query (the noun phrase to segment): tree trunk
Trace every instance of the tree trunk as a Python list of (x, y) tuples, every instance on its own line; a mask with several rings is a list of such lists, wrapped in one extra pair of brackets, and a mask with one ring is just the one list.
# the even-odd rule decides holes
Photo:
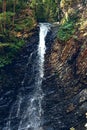
[(15, 17), (16, 5), (16, 0), (14, 0), (13, 10), (14, 14), (13, 19), (13, 27), (14, 25)]
[(4, 20), (4, 25), (3, 30), (5, 33), (6, 27), (6, 0), (3, 0), (3, 4), (2, 7), (3, 5), (2, 9)]

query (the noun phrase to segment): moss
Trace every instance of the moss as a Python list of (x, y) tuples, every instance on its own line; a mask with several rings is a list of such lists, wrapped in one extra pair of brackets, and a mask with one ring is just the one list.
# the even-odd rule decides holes
[(71, 127), (70, 130), (75, 130), (75, 128), (73, 127)]

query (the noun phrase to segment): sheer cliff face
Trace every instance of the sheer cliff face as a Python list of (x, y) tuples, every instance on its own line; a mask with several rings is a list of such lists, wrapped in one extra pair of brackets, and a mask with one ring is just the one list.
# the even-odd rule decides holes
[[(63, 42), (58, 39), (52, 44), (51, 53), (46, 56), (47, 57), (46, 66), (46, 70), (49, 69), (49, 76), (46, 71), (45, 75), (49, 78), (47, 78), (47, 86), (45, 83), (45, 87), (46, 89), (48, 88), (52, 89), (52, 87), (54, 88), (53, 93), (49, 94), (50, 100), (47, 97), (47, 102), (51, 102), (51, 103), (50, 107), (47, 107), (48, 103), (46, 104), (46, 108), (49, 108), (47, 113), (50, 115), (49, 113), (53, 110), (53, 113), (51, 113), (51, 117), (50, 118), (51, 120), (55, 125), (56, 126), (55, 128), (61, 129), (61, 127), (66, 128), (75, 127), (76, 129), (77, 130), (85, 130), (84, 126), (86, 122), (85, 114), (87, 111), (87, 8), (87, 1), (83, 4), (82, 0), (77, 2), (75, 1), (72, 6), (73, 7), (75, 6), (74, 10), (75, 9), (79, 9), (79, 14), (78, 12), (79, 19), (77, 23), (79, 25), (76, 30), (75, 34), (74, 35), (78, 38), (73, 37), (68, 40), (69, 41)], [(58, 111), (56, 112), (55, 113), (55, 108)], [(55, 82), (53, 85), (53, 81)], [(54, 118), (51, 119), (51, 118), (52, 117)], [(55, 81), (54, 79), (55, 76)], [(52, 104), (53, 102), (53, 106)]]
[[(79, 1), (77, 0), (74, 2), (71, 0), (71, 4), (72, 3), (70, 7), (69, 5), (67, 8), (68, 11), (71, 7), (72, 8), (75, 10), (79, 9), (78, 10), (78, 14), (77, 14), (79, 18), (76, 24), (76, 30), (74, 34), (68, 41), (64, 42), (63, 42), (58, 39), (54, 42), (49, 60), (50, 64), (53, 69), (52, 71), (55, 72), (57, 72), (59, 77), (61, 80), (61, 82), (65, 84), (65, 87), (67, 82), (70, 82), (70, 85), (72, 81), (70, 80), (75, 80), (77, 79), (82, 83), (85, 85), (87, 85), (87, 1), (84, 1), (84, 2), (81, 0)], [(64, 7), (63, 10), (64, 12)], [(65, 13), (67, 12), (66, 10)]]

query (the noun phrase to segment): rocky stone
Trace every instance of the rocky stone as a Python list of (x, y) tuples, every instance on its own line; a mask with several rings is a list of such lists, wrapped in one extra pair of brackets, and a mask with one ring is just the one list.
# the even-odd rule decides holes
[[(44, 92), (46, 96), (44, 97), (43, 108), (45, 112), (45, 119), (50, 121), (48, 122), (50, 123), (45, 123), (45, 126), (48, 127), (50, 126), (56, 130), (61, 130), (65, 128), (65, 130), (67, 130), (71, 128), (75, 128), (75, 130), (86, 130), (84, 129), (84, 125), (86, 122), (85, 114), (87, 111), (87, 88), (86, 90), (87, 84), (87, 39), (85, 35), (84, 35), (86, 32), (87, 26), (84, 22), (84, 28), (80, 29), (77, 30), (75, 34), (77, 36), (77, 40), (73, 37), (69, 40), (65, 42), (62, 42), (57, 39), (52, 43), (51, 44), (50, 52), (48, 54), (48, 51), (45, 57), (46, 57), (45, 66), (45, 81), (43, 81), (43, 85), (42, 87)], [(79, 6), (80, 14), (79, 13), (80, 19), (83, 18), (85, 22), (87, 15), (85, 15), (86, 13), (86, 6), (83, 5), (82, 1), (74, 1), (76, 2), (72, 4), (73, 9), (77, 9), (77, 6), (78, 5)], [(80, 3), (80, 5), (77, 4), (76, 6), (75, 3), (76, 3)], [(53, 76), (53, 77), (50, 76), (54, 75)], [(46, 78), (46, 77), (50, 77), (48, 78)]]

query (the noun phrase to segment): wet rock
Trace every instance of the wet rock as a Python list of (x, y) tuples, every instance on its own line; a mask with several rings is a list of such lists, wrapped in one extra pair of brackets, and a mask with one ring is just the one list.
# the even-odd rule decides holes
[[(71, 39), (66, 42), (62, 42), (57, 39), (52, 43), (51, 44), (50, 52), (46, 54), (45, 69), (45, 73), (44, 77), (43, 86), (42, 87), (45, 94), (44, 98), (43, 107), (44, 113), (44, 117), (46, 122), (45, 125), (46, 127), (49, 126), (53, 127), (55, 130), (59, 130), (63, 129), (67, 130), (73, 127), (74, 128), (77, 130), (84, 130), (84, 125), (86, 122), (85, 114), (87, 111), (87, 88), (86, 90), (87, 84), (87, 44), (86, 31), (87, 26), (85, 24), (86, 28), (82, 29), (83, 30), (77, 30), (76, 35), (77, 37), (78, 35), (78, 39), (71, 38)], [(84, 20), (85, 18), (86, 20), (85, 11), (86, 7), (83, 8), (82, 1), (80, 3), (79, 11), (80, 9), (83, 13)], [(80, 17), (82, 17), (81, 14), (80, 12)], [(74, 7), (77, 8), (77, 5)]]
[[(17, 96), (19, 92), (23, 95), (25, 94), (27, 97), (27, 94), (32, 93), (32, 92), (34, 88), (31, 84), (35, 80), (34, 78), (33, 65), (32, 63), (35, 62), (35, 57), (37, 54), (36, 50), (37, 50), (38, 43), (39, 37), (39, 32), (38, 28), (36, 29), (34, 29), (32, 33), (32, 36), (27, 38), (25, 42), (26, 42), (25, 46), (20, 51), (17, 55), (17, 56), (11, 64), (6, 66), (0, 70), (0, 128), (1, 130), (5, 128), (7, 121), (11, 120), (9, 118), (9, 117), (11, 110), (13, 106), (14, 103), (15, 107), (14, 113), (14, 117), (11, 118), (12, 122), (14, 125), (16, 127), (12, 129), (16, 129), (19, 127), (17, 126), (20, 120), (20, 118), (16, 117), (17, 110), (16, 109), (18, 106), (18, 101), (15, 105), (15, 102), (20, 98)], [(22, 104), (22, 108), (24, 107)], [(15, 121), (12, 120), (15, 119)], [(30, 87), (27, 87), (28, 86)]]

